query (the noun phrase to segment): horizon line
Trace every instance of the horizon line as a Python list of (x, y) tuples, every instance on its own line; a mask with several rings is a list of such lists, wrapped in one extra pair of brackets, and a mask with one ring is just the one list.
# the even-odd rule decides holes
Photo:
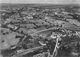
[(45, 5), (46, 4), (57, 5), (80, 5), (80, 4), (74, 3), (64, 3), (66, 4), (62, 3), (0, 3), (1, 4), (41, 4)]

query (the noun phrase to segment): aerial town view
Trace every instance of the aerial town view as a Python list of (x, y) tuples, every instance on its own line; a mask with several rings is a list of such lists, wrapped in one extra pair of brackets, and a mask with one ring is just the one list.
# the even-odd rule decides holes
[(1, 16), (0, 21), (0, 57), (80, 57), (80, 6), (78, 5), (56, 5), (48, 4), (50, 5), (40, 4), (2, 4), (1, 8), (0, 9), (0, 18)]

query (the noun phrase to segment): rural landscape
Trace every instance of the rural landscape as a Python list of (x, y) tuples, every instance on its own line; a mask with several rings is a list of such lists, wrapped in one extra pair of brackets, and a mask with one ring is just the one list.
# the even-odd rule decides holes
[(80, 6), (78, 5), (62, 5), (46, 4), (3, 4), (5, 3), (1, 4), (0, 9), (0, 18), (1, 16), (0, 21), (0, 57), (80, 57)]

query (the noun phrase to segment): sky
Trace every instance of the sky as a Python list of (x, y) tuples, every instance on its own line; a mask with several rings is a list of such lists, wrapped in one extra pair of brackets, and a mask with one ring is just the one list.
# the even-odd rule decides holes
[(43, 3), (56, 4), (80, 4), (80, 0), (0, 0), (0, 3)]

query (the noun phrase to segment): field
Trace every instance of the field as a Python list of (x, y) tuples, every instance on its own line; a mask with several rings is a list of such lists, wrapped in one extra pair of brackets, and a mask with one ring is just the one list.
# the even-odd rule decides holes
[(80, 55), (80, 6), (78, 5), (60, 5), (44, 4), (7, 4), (3, 3), (2, 5), (1, 3), (0, 12), (0, 18), (1, 16), (0, 21), (0, 51), (1, 57), (79, 57)]

